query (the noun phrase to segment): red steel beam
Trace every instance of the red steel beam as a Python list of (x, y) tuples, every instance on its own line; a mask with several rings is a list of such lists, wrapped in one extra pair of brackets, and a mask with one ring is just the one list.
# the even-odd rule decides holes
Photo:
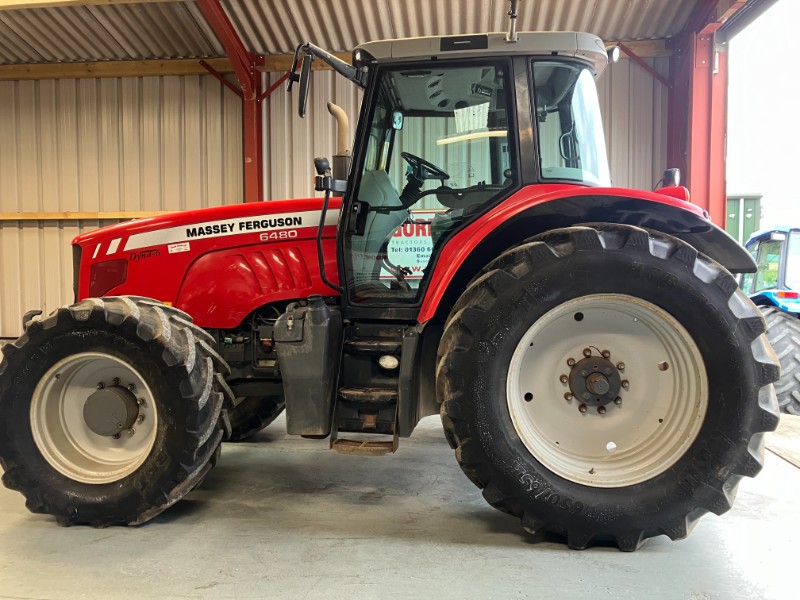
[(230, 60), (241, 89), (243, 116), (243, 165), (244, 197), (246, 202), (263, 201), (263, 172), (262, 168), (263, 148), (261, 90), (262, 75), (257, 69), (263, 62), (263, 57), (248, 51), (225, 11), (218, 0), (197, 0), (199, 6), (210, 26), (220, 40)]
[(685, 174), (694, 202), (708, 211), (711, 221), (724, 227), (726, 207), (725, 163), (727, 120), (728, 55), (717, 47), (715, 32), (735, 12), (744, 6), (745, 2), (732, 2), (721, 15), (717, 14), (721, 0), (706, 0), (699, 3), (683, 33), (676, 37), (670, 62), (670, 78), (667, 151), (669, 166), (680, 167)]

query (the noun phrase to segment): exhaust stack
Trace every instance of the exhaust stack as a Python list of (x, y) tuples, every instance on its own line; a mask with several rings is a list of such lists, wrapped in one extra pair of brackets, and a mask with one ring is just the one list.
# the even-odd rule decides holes
[(345, 180), (348, 178), (351, 162), (351, 156), (347, 146), (349, 134), (349, 120), (347, 115), (341, 107), (332, 102), (328, 102), (327, 107), (330, 113), (337, 120), (337, 144), (336, 153), (332, 159), (332, 175), (334, 179)]

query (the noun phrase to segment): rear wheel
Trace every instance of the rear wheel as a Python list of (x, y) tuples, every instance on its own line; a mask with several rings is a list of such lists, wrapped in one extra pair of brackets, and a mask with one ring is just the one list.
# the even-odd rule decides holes
[(220, 409), (232, 399), (222, 376), (228, 368), (211, 346), (214, 341), (183, 312), (146, 299), (130, 297), (91, 299), (60, 309), (41, 321), (30, 321), (24, 335), (4, 348), (0, 371), (0, 463), (4, 469), (3, 484), (24, 494), (30, 511), (54, 515), (61, 525), (88, 524), (95, 526), (144, 523), (170, 506), (199, 484), (215, 462), (223, 435)]
[(613, 541), (623, 550), (635, 550), (644, 539), (663, 534), (675, 539), (685, 537), (699, 516), (709, 511), (719, 514), (729, 509), (742, 475), (754, 476), (761, 468), (763, 431), (772, 431), (778, 423), (773, 386), (779, 370), (765, 340), (763, 320), (726, 271), (677, 239), (631, 227), (605, 225), (554, 230), (503, 254), (472, 282), (450, 314), (439, 349), (436, 386), (445, 430), (463, 470), (494, 507), (519, 517), (528, 532), (549, 531), (565, 536), (571, 548), (584, 548), (598, 541)]
[(794, 415), (800, 415), (800, 319), (795, 315), (786, 313), (775, 307), (762, 307), (762, 312), (767, 325), (767, 336), (780, 361), (781, 369), (781, 375), (779, 380), (775, 385), (778, 403), (782, 411)]

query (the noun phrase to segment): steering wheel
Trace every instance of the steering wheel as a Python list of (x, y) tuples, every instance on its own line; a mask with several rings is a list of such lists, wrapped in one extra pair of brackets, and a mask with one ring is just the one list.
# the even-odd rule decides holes
[(435, 165), (419, 157), (408, 152), (401, 152), (401, 156), (412, 168), (414, 176), (422, 180), (446, 180), (450, 178), (450, 175)]

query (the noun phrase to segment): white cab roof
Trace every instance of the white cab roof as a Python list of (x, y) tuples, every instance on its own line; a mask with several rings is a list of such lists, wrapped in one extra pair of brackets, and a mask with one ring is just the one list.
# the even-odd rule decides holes
[(601, 39), (593, 34), (578, 32), (519, 32), (517, 42), (507, 42), (504, 32), (456, 36), (438, 36), (383, 40), (370, 42), (359, 45), (354, 52), (362, 49), (378, 60), (409, 59), (415, 58), (426, 59), (433, 57), (443, 58), (471, 57), (516, 54), (525, 55), (553, 55), (579, 58), (591, 63), (594, 67), (597, 77), (605, 68), (608, 60), (605, 46)]

